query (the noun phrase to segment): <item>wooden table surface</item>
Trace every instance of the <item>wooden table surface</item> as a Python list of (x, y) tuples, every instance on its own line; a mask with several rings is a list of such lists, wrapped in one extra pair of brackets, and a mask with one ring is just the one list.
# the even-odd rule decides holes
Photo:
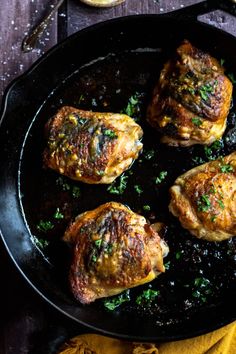
[[(81, 4), (79, 0), (66, 0), (42, 37), (37, 47), (34, 51), (27, 53), (21, 51), (22, 39), (29, 30), (33, 26), (46, 14), (51, 5), (55, 4), (55, 0), (2, 0), (0, 10), (0, 41), (1, 45), (0, 56), (0, 104), (7, 87), (11, 81), (23, 73), (39, 58), (53, 46), (64, 38), (81, 29), (95, 23), (115, 17), (145, 13), (163, 13), (183, 8), (202, 1), (186, 0), (128, 0), (123, 4), (113, 8), (105, 9), (92, 8)], [(77, 325), (52, 308), (32, 289), (18, 272), (0, 240), (0, 276), (1, 280), (0, 323), (0, 354), (43, 353), (56, 353), (58, 347), (65, 339), (87, 330)], [(216, 26), (236, 35), (236, 19), (229, 14), (219, 11), (201, 16), (200, 20)]]

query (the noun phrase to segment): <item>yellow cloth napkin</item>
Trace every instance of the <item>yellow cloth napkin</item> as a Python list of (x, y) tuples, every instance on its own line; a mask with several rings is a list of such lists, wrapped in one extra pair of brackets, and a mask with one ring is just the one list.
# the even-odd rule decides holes
[(236, 354), (236, 321), (228, 325), (217, 330), (201, 336), (180, 341), (156, 344), (152, 343), (134, 343), (123, 341), (116, 339), (94, 334), (89, 334), (79, 335), (71, 339), (63, 345), (59, 354)]

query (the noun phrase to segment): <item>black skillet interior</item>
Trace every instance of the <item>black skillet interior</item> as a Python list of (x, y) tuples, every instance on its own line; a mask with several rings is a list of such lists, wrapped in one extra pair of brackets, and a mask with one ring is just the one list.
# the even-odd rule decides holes
[[(168, 341), (197, 336), (235, 320), (235, 243), (233, 239), (220, 243), (210, 243), (198, 240), (182, 229), (177, 220), (168, 213), (169, 196), (167, 191), (178, 175), (210, 158), (230, 153), (236, 148), (235, 129), (235, 110), (233, 105), (229, 116), (227, 130), (220, 142), (207, 150), (200, 146), (182, 149), (160, 145), (158, 133), (145, 123), (145, 110), (162, 65), (171, 55), (183, 39), (187, 39), (197, 46), (223, 61), (228, 74), (236, 74), (236, 38), (206, 25), (172, 18), (167, 16), (140, 15), (109, 21), (92, 27), (75, 34), (46, 54), (28, 73), (17, 80), (8, 91), (1, 124), (0, 136), (2, 147), (0, 153), (1, 169), (0, 192), (0, 220), (3, 239), (14, 262), (31, 285), (50, 303), (65, 315), (95, 331), (120, 338), (147, 341)], [(165, 262), (167, 271), (150, 284), (135, 288), (125, 294), (129, 300), (111, 311), (106, 308), (102, 299), (84, 307), (74, 300), (68, 288), (67, 276), (70, 252), (60, 239), (70, 220), (83, 211), (92, 209), (105, 202), (112, 200), (122, 202), (133, 210), (146, 216), (150, 222), (161, 221), (169, 226), (165, 237), (171, 251)], [(120, 112), (126, 110), (131, 97), (133, 97), (134, 115), (144, 130), (144, 151), (123, 178), (127, 187), (121, 195), (111, 194), (105, 186), (93, 186), (71, 181), (51, 171), (43, 169), (41, 156), (44, 145), (43, 131), (45, 122), (64, 104), (95, 111), (105, 111)], [(146, 289), (152, 289), (156, 295), (153, 301), (137, 303), (137, 299)], [(52, 224), (52, 229), (46, 231), (41, 228)], [(120, 185), (119, 177), (115, 185)]]

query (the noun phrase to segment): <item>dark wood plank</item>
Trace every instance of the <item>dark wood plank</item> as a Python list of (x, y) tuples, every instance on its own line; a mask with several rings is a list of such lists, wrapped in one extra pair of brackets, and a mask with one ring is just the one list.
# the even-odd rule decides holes
[(24, 37), (31, 28), (45, 15), (48, 8), (48, 0), (21, 1), (11, 0), (9, 1), (1, 1), (0, 24), (0, 40), (1, 44), (0, 59), (0, 103), (3, 92), (8, 84), (15, 78), (26, 71), (37, 59), (53, 45), (57, 43), (57, 25), (56, 27), (57, 18), (55, 18), (49, 29), (42, 38), (38, 49), (28, 53), (23, 53), (21, 50), (21, 44)]

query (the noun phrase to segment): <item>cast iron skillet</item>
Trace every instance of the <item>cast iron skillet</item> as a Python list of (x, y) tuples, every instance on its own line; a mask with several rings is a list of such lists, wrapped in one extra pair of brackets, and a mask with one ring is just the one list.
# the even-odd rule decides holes
[[(148, 341), (169, 341), (192, 337), (220, 327), (235, 319), (235, 241), (231, 240), (216, 244), (198, 240), (182, 229), (177, 220), (168, 213), (169, 188), (179, 174), (199, 164), (200, 158), (207, 161), (210, 155), (201, 146), (185, 149), (169, 148), (160, 144), (158, 134), (144, 122), (145, 109), (162, 66), (183, 39), (188, 39), (195, 45), (224, 61), (228, 73), (236, 73), (236, 39), (232, 36), (191, 19), (184, 19), (178, 11), (174, 16), (143, 15), (120, 18), (95, 25), (71, 36), (43, 56), (29, 71), (14, 82), (6, 92), (1, 121), (0, 138), (1, 143), (0, 160), (0, 219), (1, 235), (9, 254), (21, 273), (36, 291), (54, 307), (75, 321), (101, 333), (125, 339)], [(91, 209), (109, 200), (116, 200), (128, 205), (135, 211), (143, 214), (151, 221), (161, 221), (170, 226), (165, 237), (170, 247), (170, 254), (166, 260), (168, 271), (152, 283), (130, 290), (130, 299), (112, 311), (107, 310), (102, 300), (86, 306), (81, 305), (74, 300), (68, 288), (67, 275), (70, 251), (61, 240), (65, 228), (70, 220), (80, 212)], [(144, 130), (144, 152), (127, 173), (127, 188), (122, 195), (109, 194), (106, 186), (89, 186), (60, 178), (56, 173), (42, 169), (41, 155), (44, 146), (43, 129), (45, 122), (60, 107), (65, 104), (88, 109), (118, 112), (124, 110), (129, 99), (133, 94), (139, 98), (138, 109), (135, 114)], [(228, 154), (236, 148), (233, 139), (235, 120), (233, 105), (228, 120), (228, 127), (223, 139), (210, 153), (212, 157)], [(159, 295), (151, 302), (136, 303), (137, 296), (151, 287)], [(44, 232), (38, 228), (40, 220), (51, 221), (54, 226), (52, 230)], [(162, 171), (168, 171), (166, 176), (159, 184), (154, 181)], [(65, 215), (63, 219), (54, 218), (56, 210)], [(203, 11), (204, 7), (197, 6), (191, 10)], [(152, 210), (147, 211), (143, 206), (148, 204)], [(77, 191), (80, 187), (80, 196), (73, 192)]]

